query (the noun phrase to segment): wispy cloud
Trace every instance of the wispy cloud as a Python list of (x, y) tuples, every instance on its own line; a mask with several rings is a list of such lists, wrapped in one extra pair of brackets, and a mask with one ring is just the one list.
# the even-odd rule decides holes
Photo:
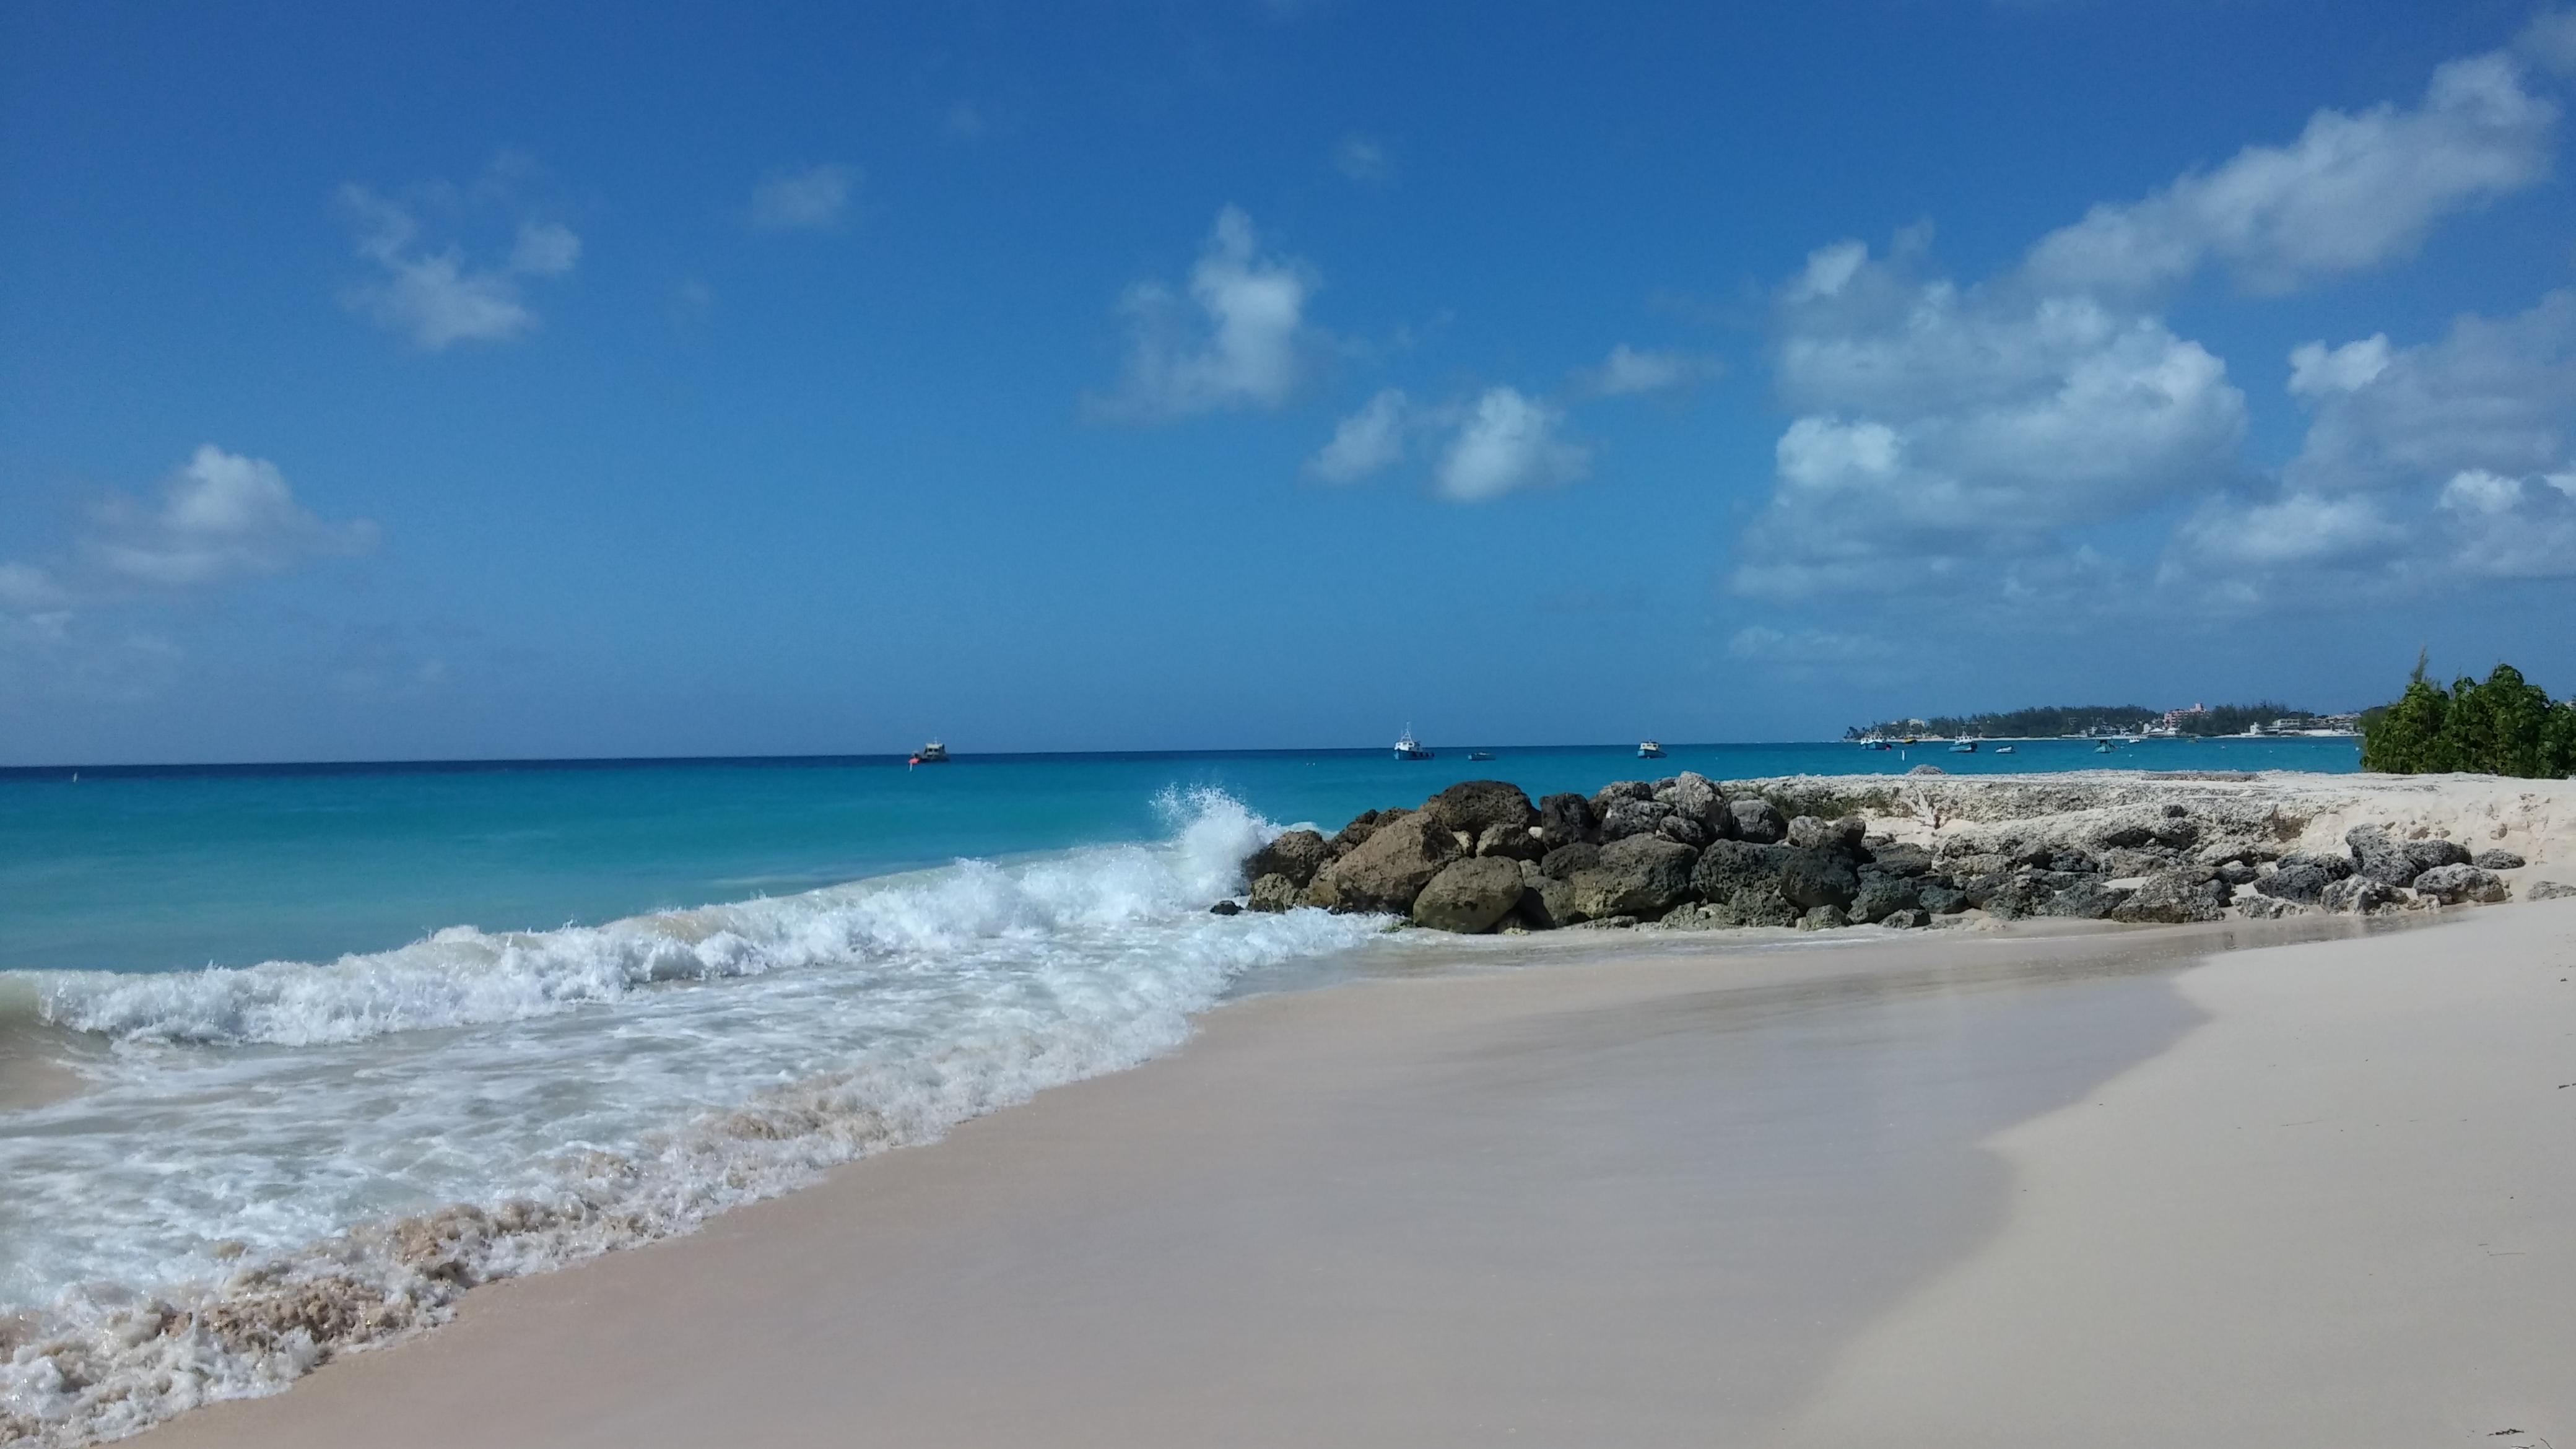
[(1679, 391), (1719, 373), (1716, 360), (1677, 350), (1638, 349), (1624, 343), (1616, 344), (1601, 364), (1576, 374), (1576, 388), (1592, 396), (1614, 396)]
[(1340, 421), (1331, 440), (1308, 463), (1308, 472), (1323, 481), (1339, 484), (1359, 481), (1400, 462), (1405, 454), (1413, 410), (1406, 393), (1393, 388), (1382, 390), (1358, 411)]
[[(534, 330), (539, 318), (525, 299), (522, 283), (529, 278), (559, 278), (574, 271), (582, 252), (581, 238), (567, 224), (526, 214), (514, 196), (529, 163), (507, 155), (469, 191), (436, 182), (417, 189), (407, 200), (389, 197), (358, 183), (345, 184), (338, 195), (354, 229), (356, 254), (379, 269), (379, 277), (346, 290), (343, 300), (351, 309), (433, 353), (460, 342), (505, 342)], [(425, 241), (424, 209), (452, 218), (490, 205), (521, 211), (507, 255), (500, 262), (476, 266), (456, 241), (433, 245)]]
[(771, 232), (836, 230), (844, 223), (860, 174), (847, 165), (824, 163), (797, 170), (773, 173), (754, 186), (749, 212), (749, 224), (756, 230)]
[(1564, 410), (1505, 385), (1487, 389), (1474, 403), (1435, 470), (1434, 483), (1438, 495), (1456, 502), (1479, 502), (1520, 491), (1553, 487), (1577, 481), (1589, 472), (1590, 450), (1563, 437)]
[(1387, 148), (1379, 141), (1355, 133), (1345, 136), (1336, 146), (1333, 153), (1334, 167), (1350, 180), (1371, 185), (1389, 185), (1396, 177), (1395, 163)]

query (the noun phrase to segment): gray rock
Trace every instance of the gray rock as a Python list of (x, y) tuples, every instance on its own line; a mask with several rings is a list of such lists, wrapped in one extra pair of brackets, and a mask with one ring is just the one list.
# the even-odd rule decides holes
[(1611, 802), (1601, 815), (1600, 835), (1605, 844), (1629, 837), (1654, 835), (1668, 812), (1666, 807), (1652, 800), (1619, 799)]
[(1568, 792), (1546, 796), (1540, 803), (1540, 823), (1543, 843), (1549, 849), (1576, 843), (1599, 843), (1599, 819), (1585, 796)]
[(2109, 911), (2107, 919), (2130, 923), (2173, 923), (2221, 920), (2228, 901), (2228, 889), (2212, 875), (2203, 871), (2176, 870), (2153, 875)]
[(1490, 857), (1460, 859), (1445, 866), (1424, 885), (1412, 902), (1411, 917), (1420, 926), (1473, 935), (1491, 930), (1518, 905), (1525, 887), (1516, 861)]
[(1372, 809), (1363, 811), (1327, 841), (1328, 859), (1337, 859), (1365, 842), (1381, 823), (1399, 818), (1407, 812), (1400, 810), (1381, 811)]
[(2353, 873), (2354, 863), (2350, 856), (2339, 853), (2315, 853), (2293, 852), (2279, 857), (2279, 868), (2287, 869), (2297, 866), (2312, 866), (2325, 872), (2329, 879), (2342, 879)]
[(2258, 878), (2258, 872), (2254, 866), (2238, 859), (2219, 864), (2216, 868), (2218, 878), (2230, 887), (2251, 884)]
[(1946, 775), (1946, 771), (1935, 765), (1925, 763), (1915, 765), (1905, 772), (1908, 776), (1937, 776)]
[(1843, 910), (1838, 906), (1828, 903), (1811, 908), (1800, 917), (1797, 923), (1800, 930), (1838, 929), (1850, 923)]
[(1902, 843), (1878, 845), (1870, 850), (1872, 862), (1879, 870), (1888, 874), (1919, 877), (1929, 872), (1933, 864), (1932, 852), (1922, 846)]
[(1930, 923), (1930, 915), (1919, 909), (1907, 909), (1893, 912), (1876, 923), (1885, 927), (1897, 929), (1921, 929)]
[(1680, 930), (1704, 930), (1725, 928), (1734, 924), (1720, 908), (1697, 902), (1687, 902), (1674, 908), (1657, 922), (1666, 928)]
[(2525, 858), (2514, 852), (2502, 849), (2492, 849), (2475, 854), (2470, 863), (2481, 869), (2492, 871), (2504, 871), (2522, 869), (2527, 863)]
[(1600, 857), (1600, 846), (1580, 842), (1556, 847), (1547, 852), (1538, 863), (1542, 875), (1559, 880), (1569, 880), (1576, 872), (1598, 865)]
[(1422, 809), (1445, 827), (1477, 841), (1490, 826), (1505, 825), (1523, 829), (1539, 823), (1538, 812), (1518, 786), (1499, 780), (1470, 780), (1451, 785), (1430, 798)]
[(1728, 801), (1728, 807), (1735, 824), (1733, 838), (1756, 844), (1771, 844), (1781, 842), (1787, 834), (1788, 822), (1778, 809), (1765, 800), (1754, 796)]
[(2137, 848), (2151, 845), (2168, 849), (2186, 849), (2198, 843), (2200, 827), (2177, 807), (2125, 806), (2110, 811), (2088, 834), (2088, 843), (2097, 848)]
[(1859, 874), (1859, 886), (1847, 909), (1852, 920), (1867, 923), (1878, 923), (1897, 913), (1912, 911), (1920, 905), (1920, 884), (1917, 878), (1886, 874), (1874, 868), (1864, 868)]
[(1951, 915), (1967, 909), (1970, 904), (1964, 891), (1951, 884), (1933, 880), (1922, 883), (1919, 892), (1921, 908), (1934, 915)]
[(2428, 868), (2414, 880), (2412, 887), (2419, 895), (2447, 904), (2479, 903), (2490, 904), (2508, 900), (2510, 892), (2502, 879), (2493, 872), (2468, 863), (2449, 863)]
[(1252, 883), (1247, 904), (1249, 909), (1258, 912), (1284, 912), (1297, 906), (1300, 902), (1302, 887), (1288, 876), (1276, 873), (1258, 876)]
[(1589, 802), (1596, 817), (1605, 814), (1609, 806), (1621, 800), (1652, 801), (1655, 788), (1649, 781), (1613, 781), (1594, 793)]
[(2287, 902), (2313, 904), (2319, 901), (2327, 888), (2335, 883), (2336, 877), (2323, 866), (2304, 861), (2293, 864), (2285, 862), (2280, 868), (2256, 881), (2255, 890), (2265, 896)]
[(1722, 907), (1712, 904), (1712, 911), (1721, 910), (1731, 923), (1745, 927), (1782, 927), (1794, 925), (1802, 915), (1799, 908), (1791, 904), (1769, 885), (1739, 887), (1728, 896)]
[(1652, 836), (1630, 836), (1602, 846), (1597, 864), (1574, 875), (1575, 907), (1585, 916), (1596, 919), (1618, 915), (1660, 917), (1691, 894), (1691, 873), (1698, 854), (1685, 846)]
[(1711, 842), (1706, 828), (1699, 820), (1684, 814), (1676, 813), (1665, 817), (1658, 823), (1656, 834), (1662, 838), (1697, 850)]
[(1801, 849), (1793, 846), (1784, 862), (1778, 887), (1781, 896), (1808, 912), (1828, 904), (1841, 911), (1852, 904), (1860, 885), (1857, 870), (1848, 858), (1838, 853), (1819, 849)]
[(1694, 772), (1685, 771), (1675, 777), (1672, 783), (1657, 790), (1654, 798), (1677, 815), (1697, 825), (1703, 838), (1693, 844), (1704, 844), (1711, 839), (1724, 838), (1732, 828), (1733, 818), (1724, 795), (1712, 782)]
[(1382, 818), (1366, 840), (1319, 871), (1307, 889), (1304, 902), (1339, 912), (1408, 912), (1416, 895), (1440, 869), (1462, 854), (1453, 834), (1425, 814), (1413, 813), (1386, 824)]
[(2418, 867), (2419, 872), (2446, 866), (2472, 864), (2472, 854), (2458, 843), (2447, 839), (2434, 838), (2407, 842), (2404, 847), (2410, 862)]
[(1231, 899), (1220, 899), (1209, 908), (1211, 914), (1222, 916), (1230, 916), (1240, 914), (1245, 908)]
[(1544, 852), (1537, 827), (1497, 823), (1486, 827), (1477, 840), (1474, 853), (1481, 857), (1496, 857), (1514, 860), (1537, 860)]
[(1245, 878), (1256, 881), (1266, 875), (1281, 875), (1301, 889), (1309, 883), (1329, 858), (1329, 847), (1324, 837), (1314, 830), (1301, 828), (1285, 831), (1257, 850), (1245, 863)]
[(2245, 898), (2241, 904), (2247, 917), (2255, 919), (2276, 919), (2312, 913), (2315, 908), (2311, 905), (2265, 895), (2257, 894)]
[(2099, 878), (2089, 878), (2054, 893), (2033, 914), (2063, 918), (2102, 920), (2115, 918), (2115, 914), (2130, 898), (2133, 892), (2124, 888), (2114, 888)]
[(2556, 881), (2543, 880), (2532, 883), (2525, 891), (2525, 900), (2534, 901), (2576, 897), (2576, 886)]
[(1827, 820), (1812, 816), (1799, 816), (1789, 822), (1786, 839), (1788, 844), (1800, 849), (1828, 851), (1852, 855), (1859, 854), (1866, 825), (1858, 816)]
[(1586, 918), (1577, 905), (1577, 887), (1570, 881), (1543, 876), (1527, 884), (1518, 906), (1518, 918), (1532, 929), (1556, 929), (1581, 924)]
[(1788, 859), (1789, 846), (1759, 845), (1733, 840), (1712, 842), (1701, 853), (1693, 870), (1692, 886), (1703, 899), (1713, 903), (1727, 900), (1739, 887), (1756, 886), (1768, 889), (1774, 887)]
[(2398, 898), (2397, 889), (2366, 873), (2357, 873), (2350, 877), (2334, 882), (2325, 889), (2318, 903), (2327, 912), (2365, 914), (2394, 903)]
[(2382, 827), (2364, 824), (2347, 831), (2346, 842), (2354, 857), (2356, 874), (2386, 886), (2406, 886), (2426, 867), (2416, 861), (2404, 842), (2397, 841)]

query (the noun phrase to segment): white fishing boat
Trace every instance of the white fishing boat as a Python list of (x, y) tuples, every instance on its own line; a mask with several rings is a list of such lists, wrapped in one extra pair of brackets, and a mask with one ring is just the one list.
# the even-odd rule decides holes
[(1666, 753), (1658, 741), (1649, 739), (1640, 742), (1637, 752), (1639, 758), (1652, 759), (1663, 759)]
[(1429, 760), (1434, 758), (1434, 752), (1424, 747), (1415, 737), (1408, 725), (1394, 746), (1394, 758), (1401, 760)]

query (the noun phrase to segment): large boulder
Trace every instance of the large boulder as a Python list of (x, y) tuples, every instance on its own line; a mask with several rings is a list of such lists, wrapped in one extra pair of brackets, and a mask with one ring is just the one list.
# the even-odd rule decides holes
[(1929, 872), (1934, 864), (1931, 850), (1920, 845), (1905, 843), (1889, 843), (1876, 846), (1870, 851), (1872, 863), (1877, 869), (1887, 874), (1920, 877)]
[(2159, 848), (2172, 851), (2189, 848), (2199, 841), (2200, 829), (2180, 805), (2170, 804), (2162, 806), (2126, 806), (2108, 812), (2087, 834), (2087, 843), (2097, 849), (2118, 849)]
[(1363, 842), (1319, 871), (1307, 889), (1305, 902), (1339, 912), (1408, 912), (1417, 894), (1441, 868), (1464, 854), (1452, 833), (1425, 813), (1410, 813), (1387, 823), (1382, 819)]
[(1548, 851), (1539, 862), (1540, 874), (1558, 880), (1570, 880), (1577, 872), (1594, 867), (1599, 863), (1601, 847), (1589, 843), (1577, 842), (1559, 846)]
[(2434, 838), (2406, 842), (2403, 848), (2410, 862), (2417, 867), (2418, 873), (2446, 866), (2473, 864), (2471, 853), (2458, 843), (2450, 840)]
[(1277, 875), (1285, 877), (1300, 889), (1306, 886), (1329, 858), (1329, 847), (1324, 837), (1315, 830), (1300, 828), (1283, 832), (1255, 852), (1245, 863), (1244, 872), (1247, 879), (1257, 882), (1262, 876)]
[(1714, 842), (1702, 851), (1693, 869), (1692, 888), (1705, 900), (1714, 904), (1729, 899), (1737, 889), (1746, 887), (1775, 888), (1790, 850), (1784, 846), (1751, 844), (1731, 839)]
[(2086, 877), (2050, 896), (2034, 913), (2042, 916), (2096, 920), (2113, 919), (2117, 911), (2130, 899), (2132, 892), (2126, 888), (2113, 886), (2100, 877)]
[(1651, 799), (1621, 799), (1610, 800), (1601, 815), (1600, 836), (1605, 843), (1633, 836), (1650, 836), (1657, 833), (1663, 820), (1671, 813), (1667, 807)]
[(1475, 843), (1474, 854), (1480, 856), (1535, 861), (1545, 853), (1537, 827), (1497, 823), (1489, 826), (1479, 835)]
[(1499, 780), (1470, 780), (1451, 785), (1429, 799), (1422, 810), (1450, 830), (1466, 835), (1471, 841), (1479, 839), (1487, 828), (1502, 824), (1523, 830), (1538, 823), (1538, 812), (1518, 786)]
[(1775, 806), (1757, 796), (1730, 800), (1727, 805), (1736, 827), (1732, 833), (1734, 838), (1757, 844), (1771, 844), (1781, 842), (1787, 834), (1788, 821)]
[(1732, 831), (1733, 821), (1726, 798), (1713, 782), (1695, 772), (1683, 771), (1671, 783), (1656, 789), (1654, 799), (1669, 809), (1674, 817), (1685, 819), (1696, 826), (1702, 838), (1692, 844), (1705, 844), (1707, 840), (1724, 838)]
[(1369, 808), (1356, 816), (1327, 841), (1327, 859), (1336, 859), (1363, 844), (1382, 822), (1399, 818), (1407, 812), (1400, 809), (1383, 811)]
[(1542, 929), (1562, 928), (1579, 924), (1588, 918), (1578, 906), (1579, 887), (1572, 881), (1543, 875), (1534, 881), (1527, 881), (1518, 907), (1520, 919), (1533, 928)]
[(1840, 910), (1852, 904), (1860, 884), (1857, 871), (1850, 859), (1839, 852), (1792, 846), (1784, 861), (1777, 889), (1784, 898), (1808, 912), (1828, 904)]
[(1283, 912), (1300, 905), (1303, 887), (1284, 874), (1268, 873), (1256, 877), (1252, 882), (1247, 903), (1249, 909), (1258, 912)]
[(1576, 909), (1592, 920), (1614, 916), (1660, 917), (1691, 894), (1691, 873), (1698, 854), (1687, 847), (1654, 836), (1627, 837), (1602, 846), (1597, 864), (1574, 875)]
[(2426, 866), (2419, 863), (2403, 842), (2397, 840), (2384, 828), (2373, 825), (2354, 826), (2346, 835), (2346, 842), (2354, 858), (2356, 874), (2385, 886), (2400, 887), (2408, 885)]
[(2358, 873), (2327, 886), (2318, 903), (2327, 912), (2366, 914), (2398, 901), (2397, 889), (2366, 873)]
[(1770, 884), (1744, 886), (1710, 902), (1705, 909), (1710, 924), (1743, 927), (1781, 927), (1795, 924), (1801, 916), (1801, 910), (1790, 903)]
[(1412, 902), (1411, 916), (1416, 924), (1434, 929), (1471, 934), (1490, 931), (1519, 904), (1525, 886), (1517, 862), (1492, 856), (1457, 860), (1441, 868), (1422, 888)]
[(1551, 850), (1564, 845), (1599, 842), (1599, 821), (1590, 801), (1580, 794), (1567, 792), (1547, 795), (1539, 804), (1541, 837), (1545, 847)]
[(1921, 908), (1932, 915), (1951, 915), (1968, 909), (1970, 905), (1966, 892), (1954, 885), (1937, 879), (1925, 881), (1920, 888)]
[(2522, 869), (2526, 863), (2525, 858), (2517, 853), (2499, 848), (2478, 852), (2469, 862), (2481, 869), (2492, 871), (2504, 871)]
[(2277, 919), (2309, 913), (2313, 906), (2259, 894), (2246, 898), (2242, 903), (2244, 914), (2251, 919)]
[(1913, 877), (1889, 874), (1873, 869), (1864, 869), (1860, 874), (1858, 888), (1847, 907), (1851, 920), (1864, 923), (1878, 923), (1899, 912), (1916, 910), (1921, 904), (1919, 881)]
[(2107, 912), (2108, 919), (2131, 923), (2181, 923), (2222, 919), (2227, 902), (2227, 887), (2213, 875), (2205, 871), (2175, 870), (2152, 875)]
[(1860, 851), (1866, 827), (1858, 816), (1850, 816), (1829, 820), (1813, 816), (1799, 816), (1789, 822), (1786, 838), (1788, 844), (1799, 849), (1826, 851), (1856, 856)]
[(1706, 826), (1697, 819), (1685, 814), (1675, 813), (1666, 816), (1657, 824), (1656, 834), (1660, 837), (1696, 850), (1710, 843), (1710, 836)]
[(2493, 872), (2466, 863), (2449, 863), (2428, 868), (2413, 881), (2413, 888), (2418, 894), (2446, 904), (2478, 903), (2487, 904), (2502, 902), (2509, 898), (2509, 891), (2502, 879)]
[(2273, 872), (2256, 880), (2254, 889), (2264, 896), (2291, 903), (2316, 904), (2337, 878), (2327, 867), (2305, 860), (2286, 862)]

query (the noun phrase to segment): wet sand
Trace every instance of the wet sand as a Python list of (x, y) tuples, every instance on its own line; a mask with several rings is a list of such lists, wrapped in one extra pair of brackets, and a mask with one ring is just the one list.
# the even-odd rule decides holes
[[(2349, 939), (2349, 923), (2221, 926), (2054, 938), (1942, 937), (1750, 954), (1683, 948), (1265, 998), (1215, 1012), (1185, 1050), (1137, 1071), (1068, 1087), (673, 1241), (469, 1295), (457, 1323), (421, 1340), (327, 1366), (283, 1396), (201, 1410), (150, 1436), (155, 1445), (1201, 1444), (2394, 1442), (2369, 1414), (2385, 1401), (2443, 1398), (2452, 1366), (2491, 1353), (2495, 1393), (2565, 1417), (2525, 1366), (2576, 1361), (2569, 1302), (2568, 1241), (2575, 1090), (2526, 1097), (2537, 1062), (2576, 1082), (2565, 966), (2576, 910), (2520, 906), (2440, 928)], [(2479, 1320), (2411, 1266), (2474, 1223), (2538, 1273)], [(2420, 1099), (2425, 1120), (2387, 1137), (2313, 1133), (2295, 1160), (2247, 1135), (2289, 1080), (2322, 1125), (2361, 1100), (2383, 1121)], [(2311, 1416), (2286, 1437), (2238, 1438), (2228, 1387), (2287, 1387)], [(2288, 1298), (2254, 1266), (2292, 1259), (2343, 1273), (2338, 1295)], [(2462, 1163), (2481, 1189), (2525, 1188), (2522, 1216), (2459, 1217)], [(2139, 1410), (2155, 1434), (2109, 1437), (2078, 1389)], [(2346, 1324), (2375, 1332), (2364, 1384), (2335, 1367)], [(2327, 944), (2195, 958), (2304, 932), (2348, 936)]]
[(82, 1089), (83, 1079), (62, 1060), (68, 1050), (58, 1034), (31, 1024), (22, 1026), (0, 1021), (0, 1111), (38, 1107), (76, 1095)]

